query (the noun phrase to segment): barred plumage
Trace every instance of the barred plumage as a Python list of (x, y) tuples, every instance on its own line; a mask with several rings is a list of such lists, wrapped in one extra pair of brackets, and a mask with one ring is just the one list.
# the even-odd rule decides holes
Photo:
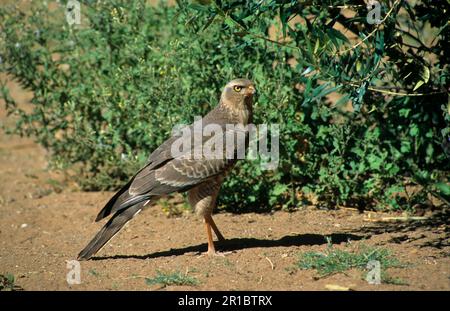
[[(216, 150), (223, 156), (219, 158), (203, 157), (197, 158), (191, 153), (183, 153), (174, 157), (171, 149), (172, 145), (177, 141), (178, 137), (171, 137), (157, 148), (149, 157), (147, 164), (137, 172), (125, 186), (114, 195), (99, 213), (96, 219), (98, 221), (114, 213), (114, 215), (88, 245), (79, 254), (78, 259), (88, 259), (97, 252), (111, 238), (119, 231), (122, 226), (143, 209), (149, 201), (174, 192), (183, 192), (188, 191), (189, 200), (197, 214), (204, 217), (208, 236), (208, 254), (216, 254), (212, 239), (211, 228), (220, 240), (224, 239), (211, 217), (224, 175), (236, 162), (235, 158), (231, 159), (225, 158), (225, 150)], [(202, 128), (209, 125), (218, 125), (223, 131), (223, 140), (225, 140), (226, 124), (239, 124), (244, 126), (252, 121), (252, 100), (255, 89), (251, 81), (244, 79), (236, 79), (228, 83), (223, 90), (218, 106), (201, 119)], [(202, 135), (199, 146), (190, 137), (182, 142), (191, 145), (191, 151), (197, 147), (202, 147), (211, 143), (211, 137)], [(189, 128), (193, 130), (196, 124), (192, 124)], [(221, 147), (225, 149), (225, 144)], [(240, 147), (235, 145), (235, 149)]]

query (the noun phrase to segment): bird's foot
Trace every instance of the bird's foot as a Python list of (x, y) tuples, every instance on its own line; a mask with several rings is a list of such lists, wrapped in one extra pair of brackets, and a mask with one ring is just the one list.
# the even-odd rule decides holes
[(213, 251), (210, 251), (206, 252), (206, 256), (207, 255), (211, 257), (224, 257), (230, 254), (232, 254), (232, 252), (231, 251), (223, 252)]
[(206, 256), (211, 257), (224, 257), (232, 253), (231, 251), (225, 252), (220, 252), (213, 250), (208, 250), (208, 251), (203, 253), (196, 258), (201, 258)]

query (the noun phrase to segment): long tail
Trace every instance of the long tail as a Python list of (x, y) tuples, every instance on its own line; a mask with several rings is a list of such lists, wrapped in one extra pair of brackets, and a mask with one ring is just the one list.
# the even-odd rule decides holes
[(126, 209), (132, 206), (149, 200), (151, 196), (149, 195), (129, 195), (129, 188), (133, 181), (134, 176), (130, 181), (117, 192), (108, 202), (104, 207), (98, 214), (95, 220), (97, 222), (113, 213), (118, 212), (121, 210)]
[(128, 192), (130, 186), (133, 180), (133, 178), (125, 185), (112, 197), (98, 214), (95, 220), (96, 222), (108, 216), (116, 211), (123, 201), (127, 200), (130, 196)]
[(78, 255), (78, 260), (85, 260), (89, 259), (101, 249), (123, 226), (137, 214), (142, 210), (143, 206), (146, 202), (142, 202), (125, 209), (123, 209), (115, 213), (114, 215), (104, 226), (89, 243)]

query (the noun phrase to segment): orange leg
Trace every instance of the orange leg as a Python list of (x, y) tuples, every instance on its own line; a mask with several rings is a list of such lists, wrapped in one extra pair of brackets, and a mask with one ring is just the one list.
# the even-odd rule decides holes
[(205, 218), (205, 225), (207, 234), (208, 242), (208, 249), (207, 254), (210, 255), (215, 255), (216, 253), (214, 244), (212, 235), (211, 226), (208, 221), (207, 222)]
[(205, 223), (209, 223), (209, 224), (213, 230), (217, 237), (219, 241), (224, 241), (225, 239), (224, 237), (219, 230), (213, 219), (211, 215), (207, 215), (206, 217), (205, 215)]
[(224, 256), (225, 254), (218, 252), (216, 252), (215, 248), (212, 233), (213, 229), (219, 240), (225, 240), (225, 239), (218, 229), (213, 220), (211, 216), (211, 215), (204, 217), (205, 226), (208, 240), (208, 248), (207, 255), (212, 256)]

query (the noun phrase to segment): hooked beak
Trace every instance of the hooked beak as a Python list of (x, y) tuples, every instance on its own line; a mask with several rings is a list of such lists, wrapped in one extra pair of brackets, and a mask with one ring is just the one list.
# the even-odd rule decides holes
[(254, 95), (256, 92), (256, 90), (254, 86), (252, 85), (251, 85), (247, 87), (247, 90), (246, 95)]

